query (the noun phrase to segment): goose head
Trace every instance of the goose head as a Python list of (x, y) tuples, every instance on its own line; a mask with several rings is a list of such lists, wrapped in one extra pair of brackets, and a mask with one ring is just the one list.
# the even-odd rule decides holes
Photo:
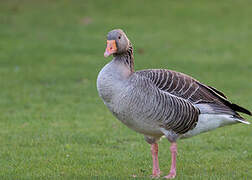
[(115, 56), (119, 54), (121, 54), (126, 53), (130, 46), (130, 42), (127, 37), (125, 33), (120, 29), (117, 29), (110, 31), (107, 36), (107, 45), (106, 49), (104, 53), (104, 57), (107, 57), (113, 54)]

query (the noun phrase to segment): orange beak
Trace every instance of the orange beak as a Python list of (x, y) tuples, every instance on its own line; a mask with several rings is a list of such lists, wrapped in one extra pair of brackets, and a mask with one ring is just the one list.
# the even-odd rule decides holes
[(114, 40), (107, 40), (107, 45), (106, 49), (104, 53), (104, 56), (105, 58), (111, 55), (112, 54), (117, 52), (116, 41)]

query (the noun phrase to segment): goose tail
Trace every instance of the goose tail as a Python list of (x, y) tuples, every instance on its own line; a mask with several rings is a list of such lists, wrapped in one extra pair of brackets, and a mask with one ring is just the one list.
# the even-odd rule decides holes
[(232, 119), (233, 118), (237, 121), (244, 124), (248, 124), (249, 126), (250, 122), (247, 121), (241, 116), (237, 113), (236, 115), (233, 115)]
[(237, 119), (235, 120), (241, 123), (249, 125), (251, 123), (243, 119)]

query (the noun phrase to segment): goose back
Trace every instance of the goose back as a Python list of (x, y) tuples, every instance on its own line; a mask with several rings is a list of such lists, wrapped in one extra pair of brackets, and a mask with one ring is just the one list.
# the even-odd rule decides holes
[(169, 93), (177, 97), (180, 97), (192, 103), (198, 107), (201, 111), (201, 113), (220, 114), (229, 114), (241, 119), (243, 119), (236, 111), (242, 112), (251, 115), (249, 111), (239, 106), (228, 101), (225, 95), (221, 92), (210, 86), (207, 86), (188, 76), (182, 73), (170, 70), (160, 69), (152, 69), (150, 70), (137, 71), (138, 75), (144, 76), (148, 78), (161, 90)]

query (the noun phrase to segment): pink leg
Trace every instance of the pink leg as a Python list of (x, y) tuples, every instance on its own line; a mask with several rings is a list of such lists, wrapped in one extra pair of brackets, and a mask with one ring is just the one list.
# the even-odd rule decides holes
[(177, 148), (177, 144), (175, 143), (171, 143), (170, 149), (172, 158), (171, 161), (171, 167), (170, 172), (167, 176), (163, 177), (169, 179), (175, 178), (176, 174), (176, 160)]
[(158, 144), (156, 143), (152, 144), (151, 145), (151, 150), (153, 162), (153, 166), (152, 177), (158, 177), (160, 176), (160, 172), (158, 158)]

